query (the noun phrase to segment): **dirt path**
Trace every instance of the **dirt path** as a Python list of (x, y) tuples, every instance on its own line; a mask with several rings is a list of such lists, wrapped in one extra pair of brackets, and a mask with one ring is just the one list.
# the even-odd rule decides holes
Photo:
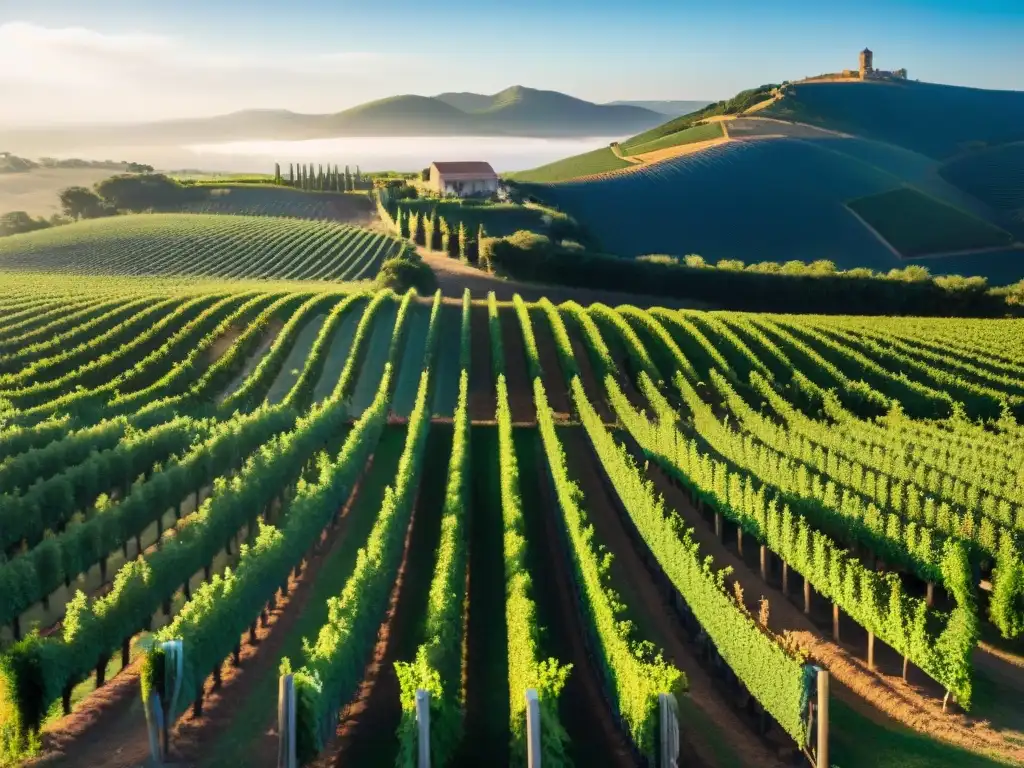
[(779, 764), (777, 750), (789, 745), (789, 739), (778, 738), (775, 752), (751, 734), (749, 726), (742, 721), (685, 642), (687, 633), (666, 595), (661, 592), (625, 528), (610, 487), (594, 454), (585, 431), (577, 426), (560, 430), (559, 436), (562, 441), (571, 478), (578, 483), (584, 494), (586, 512), (595, 532), (595, 540), (611, 551), (614, 584), (620, 589), (629, 614), (636, 622), (640, 638), (651, 641), (665, 653), (666, 658), (688, 677), (690, 702), (703, 712), (715, 732), (681, 726), (681, 737), (690, 754), (683, 756), (685, 764), (720, 765), (722, 760), (714, 745), (728, 743), (743, 765), (758, 767)]
[[(958, 713), (942, 713), (941, 700), (934, 695), (934, 686), (922, 680), (920, 670), (913, 670), (910, 683), (904, 682), (899, 675), (885, 672), (893, 665), (884, 662), (873, 672), (859, 656), (866, 649), (859, 643), (854, 652), (848, 644), (852, 621), (841, 624), (841, 643), (836, 643), (799, 607), (773, 586), (774, 576), (766, 583), (736, 550), (735, 528), (727, 525), (724, 538), (728, 545), (718, 540), (712, 527), (696, 509), (685, 492), (674, 483), (657, 463), (650, 461), (647, 474), (670, 506), (694, 529), (694, 540), (700, 544), (702, 554), (713, 556), (716, 568), (731, 567), (733, 571), (726, 582), (737, 582), (742, 586), (747, 606), (756, 616), (760, 596), (766, 598), (770, 606), (769, 627), (778, 634), (788, 632), (813, 660), (830, 670), (833, 681), (833, 695), (862, 716), (893, 730), (905, 727), (980, 753), (997, 753), (1024, 761), (1024, 746), (1014, 740), (1014, 734), (997, 731), (988, 721)], [(803, 600), (798, 588), (802, 583), (801, 577), (791, 571), (789, 588), (793, 599)], [(760, 549), (746, 536), (746, 556), (755, 557)], [(893, 654), (880, 641), (876, 641), (876, 654)], [(812, 603), (823, 604), (822, 598), (815, 594)]]
[(432, 427), (429, 435), (425, 462), (417, 501), (406, 534), (402, 561), (391, 594), (386, 617), (380, 628), (376, 647), (359, 692), (345, 710), (340, 722), (336, 747), (331, 758), (321, 758), (316, 764), (346, 766), (393, 766), (397, 753), (396, 732), (401, 719), (400, 685), (394, 665), (396, 661), (413, 659), (420, 637), (430, 584), (434, 552), (440, 535), (439, 521), (446, 477), (446, 468), (451, 449), (451, 429), (446, 427)]
[(539, 354), (542, 370), (542, 381), (551, 406), (556, 413), (568, 416), (572, 411), (566, 383), (551, 325), (546, 312), (538, 308), (529, 309), (529, 315)]
[(470, 418), (474, 421), (494, 421), (496, 413), (496, 395), (491, 356), (488, 310), (485, 305), (473, 305), (470, 311), (471, 330), (470, 373), (468, 404)]
[(637, 766), (633, 748), (619, 724), (619, 718), (605, 692), (599, 669), (588, 649), (580, 604), (569, 563), (564, 534), (558, 527), (559, 512), (547, 475), (539, 434), (534, 430), (519, 430), (516, 439), (516, 452), (519, 463), (534, 595), (540, 614), (545, 618), (547, 643), (546, 652), (552, 654), (563, 664), (572, 664), (572, 669), (559, 701), (560, 719), (568, 734), (576, 765)]
[(505, 357), (505, 373), (508, 390), (509, 402), (512, 418), (515, 423), (536, 423), (536, 411), (533, 399), (533, 386), (528, 373), (522, 327), (514, 307), (502, 305), (499, 309), (499, 317), (502, 333), (503, 350)]
[(628, 304), (642, 307), (659, 306), (674, 308), (714, 309), (713, 305), (703, 302), (666, 296), (656, 296), (601, 290), (594, 290), (561, 285), (536, 284), (504, 279), (458, 261), (426, 251), (419, 247), (418, 251), (433, 270), (444, 296), (461, 300), (464, 290), (469, 287), (474, 299), (485, 298), (488, 292), (494, 291), (499, 301), (512, 301), (514, 295), (519, 293), (525, 301), (536, 301), (545, 296), (556, 304), (572, 300), (584, 306), (599, 302), (613, 306)]

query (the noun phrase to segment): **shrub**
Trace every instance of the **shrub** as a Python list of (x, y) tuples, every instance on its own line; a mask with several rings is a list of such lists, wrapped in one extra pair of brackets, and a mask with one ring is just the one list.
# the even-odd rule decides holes
[(376, 278), (376, 285), (380, 288), (391, 288), (397, 293), (404, 293), (409, 289), (414, 287), (420, 295), (426, 295), (434, 292), (437, 287), (436, 277), (431, 269), (415, 251), (404, 247), (399, 254), (384, 261)]

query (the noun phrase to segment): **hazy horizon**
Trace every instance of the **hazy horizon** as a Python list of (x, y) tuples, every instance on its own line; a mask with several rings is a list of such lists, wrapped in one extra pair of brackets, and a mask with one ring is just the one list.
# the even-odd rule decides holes
[(556, 6), (537, 0), (523, 0), (512, 5), (481, 0), (470, 15), (458, 4), (443, 1), (426, 8), (412, 0), (367, 5), (301, 0), (286, 5), (254, 0), (243, 8), (227, 0), (185, 0), (172, 4), (146, 0), (101, 0), (85, 5), (67, 0), (38, 0), (0, 16), (0, 97), (11, 106), (0, 118), (4, 128), (104, 123), (117, 124), (214, 116), (250, 109), (280, 109), (303, 113), (333, 113), (369, 101), (401, 94), (434, 95), (451, 90), (493, 94), (513, 84), (564, 92), (587, 101), (724, 99), (745, 88), (856, 66), (857, 52), (866, 45), (874, 49), (879, 68), (907, 67), (912, 79), (1014, 91), (1023, 88), (1024, 4), (1010, 0), (867, 0), (852, 6), (838, 5), (825, 14), (807, 0), (783, 0), (770, 4), (739, 0), (721, 7), (656, 0), (636, 0), (627, 15), (608, 0), (564, 0)]

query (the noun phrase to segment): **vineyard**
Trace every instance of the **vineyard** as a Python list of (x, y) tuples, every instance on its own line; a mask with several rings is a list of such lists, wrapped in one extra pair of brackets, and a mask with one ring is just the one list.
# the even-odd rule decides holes
[(664, 701), (678, 708), (681, 766), (783, 766), (816, 752), (817, 666), (832, 676), (831, 755), (834, 765), (1013, 765), (1024, 755), (1024, 321), (794, 316), (495, 300), (494, 294), (458, 298), (339, 289), (338, 285), (203, 281), (197, 277), (349, 278), (397, 241), (343, 225), (262, 218), (152, 215), (79, 224), (3, 243), (2, 268), (132, 275), (193, 274), (196, 278), (77, 278), (8, 271), (0, 279), (0, 765), (40, 755), (55, 765), (135, 766), (159, 746), (146, 721), (165, 720), (167, 761), (192, 765), (277, 766), (279, 686), (294, 686), (294, 748), (300, 764), (422, 766), (420, 727), (429, 711), (429, 765), (525, 766), (528, 749), (539, 749), (543, 765), (660, 766)]
[(232, 183), (228, 182), (220, 185), (203, 185), (206, 193), (205, 199), (183, 205), (180, 212), (256, 216), (277, 216), (303, 219), (348, 221), (368, 218), (367, 214), (372, 211), (372, 204), (364, 197), (328, 192), (308, 192), (280, 186)]
[(146, 214), (86, 220), (72, 225), (3, 238), (0, 242), (0, 269), (117, 276), (189, 276), (203, 278), (356, 281), (375, 277), (383, 260), (398, 253), (401, 242), (382, 233), (328, 221), (316, 221), (268, 216), (221, 216), (210, 214)]

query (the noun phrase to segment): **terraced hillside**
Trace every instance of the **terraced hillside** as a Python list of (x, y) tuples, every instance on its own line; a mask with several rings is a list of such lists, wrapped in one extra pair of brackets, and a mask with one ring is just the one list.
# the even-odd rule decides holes
[[(40, 751), (52, 765), (133, 765), (144, 763), (150, 746), (139, 696), (168, 709), (170, 761), (204, 765), (276, 765), (279, 670), (295, 671), (298, 759), (354, 764), (417, 764), (416, 688), (429, 690), (432, 765), (522, 765), (526, 748), (526, 688), (539, 692), (544, 765), (652, 765), (659, 735), (659, 693), (677, 696), (682, 764), (780, 766), (815, 740), (807, 731), (809, 661), (832, 674), (832, 757), (835, 764), (996, 766), (1023, 760), (1024, 506), (1019, 481), (1024, 453), (1024, 321), (785, 316), (524, 302), (334, 291), (330, 285), (79, 278), (3, 272), (0, 285), (0, 753), (8, 763)], [(170, 640), (182, 640), (179, 667)]]
[(334, 222), (259, 216), (220, 216), (209, 214), (144, 214), (83, 221), (70, 225), (0, 239), (0, 269), (123, 276), (188, 276), (239, 279), (265, 278), (276, 279), (351, 281), (374, 278), (384, 260), (398, 252), (401, 242), (385, 234)]

